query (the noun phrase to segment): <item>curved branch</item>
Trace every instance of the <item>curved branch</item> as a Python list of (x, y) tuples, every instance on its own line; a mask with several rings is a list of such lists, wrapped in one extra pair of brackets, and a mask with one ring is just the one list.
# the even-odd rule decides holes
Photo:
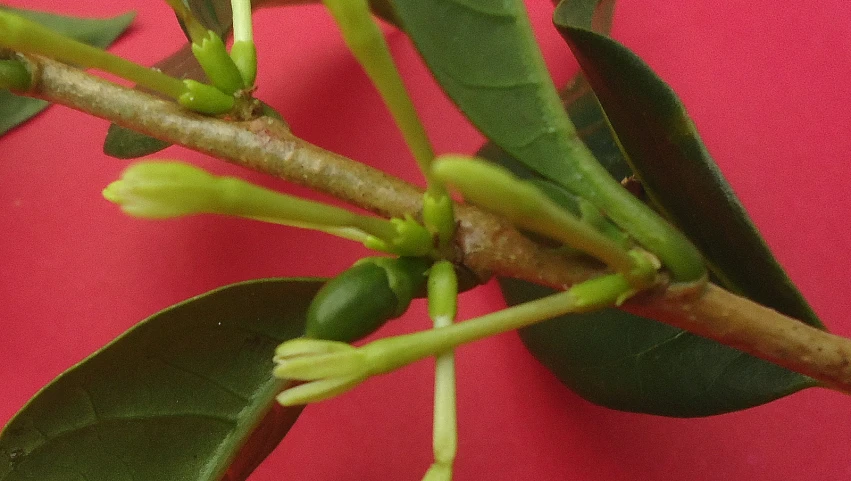
[[(243, 122), (230, 122), (191, 113), (172, 103), (116, 85), (55, 61), (33, 56), (25, 56), (29, 69), (35, 76), (32, 89), (21, 94), (37, 97), (94, 115), (172, 143), (176, 143), (230, 162), (310, 187), (381, 215), (399, 217), (407, 213), (418, 213), (421, 208), (422, 190), (370, 167), (317, 147), (294, 136), (282, 122), (267, 118)], [(825, 332), (710, 284), (693, 289), (664, 286), (632, 299), (623, 308), (709, 338), (819, 380), (824, 386), (851, 394), (851, 340)], [(592, 262), (561, 256), (525, 237), (506, 221), (474, 207), (461, 204), (456, 211), (459, 223), (455, 260), (484, 277), (491, 273), (560, 288), (603, 274), (603, 267)]]

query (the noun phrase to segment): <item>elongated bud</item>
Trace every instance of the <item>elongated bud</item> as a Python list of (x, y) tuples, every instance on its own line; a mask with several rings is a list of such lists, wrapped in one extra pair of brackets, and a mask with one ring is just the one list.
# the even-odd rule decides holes
[(241, 76), (245, 87), (249, 88), (253, 86), (256, 79), (257, 69), (257, 54), (255, 45), (253, 41), (235, 41), (231, 47), (230, 56)]
[(206, 35), (200, 43), (193, 43), (191, 48), (193, 53), (212, 84), (219, 90), (227, 94), (233, 94), (245, 86), (240, 72), (228, 52), (222, 39), (214, 32), (208, 30)]
[(186, 90), (177, 99), (180, 104), (186, 108), (197, 112), (209, 115), (221, 115), (227, 113), (234, 107), (235, 101), (234, 97), (223, 92), (213, 86), (204, 84), (191, 79), (187, 79), (183, 81)]

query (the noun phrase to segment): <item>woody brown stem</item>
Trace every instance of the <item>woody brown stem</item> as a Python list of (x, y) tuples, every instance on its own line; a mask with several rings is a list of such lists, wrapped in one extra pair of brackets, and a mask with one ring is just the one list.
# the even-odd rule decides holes
[[(229, 162), (273, 175), (323, 192), (383, 216), (397, 217), (421, 211), (422, 190), (373, 168), (322, 149), (294, 136), (282, 122), (267, 118), (241, 122), (231, 122), (195, 114), (141, 92), (121, 87), (55, 61), (33, 56), (25, 56), (29, 68), (35, 77), (31, 90), (23, 94), (61, 104), (111, 121), (128, 128), (211, 155)], [(724, 290), (712, 284), (690, 289), (663, 286), (630, 301), (626, 309), (709, 338), (819, 380), (824, 386), (851, 394), (851, 340), (827, 333)], [(459, 224), (456, 241), (455, 260), (483, 276), (491, 273), (560, 288), (603, 274), (605, 268), (590, 261), (562, 256), (524, 236), (504, 220), (474, 207), (462, 205), (455, 208)]]

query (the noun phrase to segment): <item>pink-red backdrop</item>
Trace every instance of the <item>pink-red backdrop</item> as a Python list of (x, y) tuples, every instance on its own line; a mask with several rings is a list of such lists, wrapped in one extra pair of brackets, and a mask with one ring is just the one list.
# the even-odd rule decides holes
[[(229, 283), (260, 277), (335, 274), (364, 252), (347, 242), (296, 230), (211, 216), (158, 222), (131, 220), (101, 198), (100, 190), (128, 164), (100, 153), (107, 122), (59, 106), (54, 108), (0, 140), (0, 327), (0, 422), (4, 423), (45, 383), (141, 319), (177, 301)], [(783, 265), (831, 330), (850, 337), (851, 231), (848, 226), (851, 134), (851, 5), (844, 0), (802, 1), (735, 0), (703, 2), (651, 0), (619, 4), (613, 35), (644, 57), (680, 93), (708, 146)], [(512, 332), (458, 350), (460, 437), (456, 480), (561, 480), (843, 480), (851, 477), (851, 399), (825, 390), (810, 390), (758, 408), (706, 419), (680, 420), (616, 412), (591, 405), (568, 391), (526, 353)], [(410, 157), (379, 99), (319, 6), (260, 11), (256, 16), (260, 53), (259, 96), (281, 111), (300, 137), (420, 183)], [(253, 480), (417, 480), (431, 462), (431, 363), (424, 362), (369, 382), (342, 397), (308, 408), (279, 448), (254, 474)], [(136, 9), (138, 20), (112, 51), (147, 65), (172, 52), (184, 37), (162, 1), (13, 0), (10, 5), (90, 16), (109, 16)], [(392, 30), (388, 39), (438, 152), (472, 153), (483, 141), (441, 94), (404, 36)], [(562, 84), (576, 69), (567, 49), (549, 26), (550, 1), (528, 2), (554, 78)], [(184, 159), (221, 173), (233, 173), (275, 188), (305, 194), (305, 190), (173, 146), (156, 157)], [(493, 284), (463, 296), (462, 319), (500, 308), (503, 302)], [(417, 304), (409, 315), (381, 331), (384, 336), (428, 327), (422, 304)]]

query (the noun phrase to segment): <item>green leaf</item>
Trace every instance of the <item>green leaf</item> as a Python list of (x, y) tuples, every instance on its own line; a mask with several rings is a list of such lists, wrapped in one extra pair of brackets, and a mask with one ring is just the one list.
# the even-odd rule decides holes
[(110, 124), (108, 131), (103, 147), (103, 152), (110, 156), (121, 159), (131, 159), (140, 157), (163, 150), (172, 144), (140, 133), (120, 126), (116, 124)]
[[(705, 416), (743, 409), (770, 401), (816, 384), (813, 380), (717, 343), (655, 321), (613, 309), (561, 317), (523, 329), (519, 333), (526, 347), (568, 387), (589, 401), (615, 409), (678, 417)], [(606, 122), (606, 118), (587, 80), (580, 73), (562, 95), (569, 114), (582, 138), (615, 178), (630, 176), (630, 170)], [(500, 283), (508, 302), (516, 304), (550, 294), (552, 290), (519, 281), (502, 279)], [(493, 146), (487, 146), (479, 153), (501, 164), (512, 166), (520, 175), (535, 176), (528, 169), (524, 172), (517, 161)], [(570, 209), (572, 201), (552, 182), (543, 191)], [(595, 18), (593, 25), (607, 25)], [(585, 7), (585, 23), (589, 24)]]
[(307, 307), (323, 281), (311, 279), (266, 279), (231, 285), (185, 301), (148, 318), (87, 359), (64, 373), (42, 390), (12, 419), (0, 434), (0, 452), (10, 460), (0, 463), (0, 481), (35, 479), (42, 481), (191, 480), (195, 481), (244, 480), (285, 435), (300, 409), (280, 408), (273, 398), (285, 384), (271, 375), (273, 351), (280, 342), (302, 335)]
[[(7, 11), (39, 23), (62, 34), (101, 48), (106, 48), (129, 26), (135, 16), (132, 12), (108, 19), (88, 19), (62, 16), (29, 10), (19, 9), (0, 5), (0, 10)], [(0, 136), (34, 116), (48, 106), (47, 101), (14, 95), (6, 90), (0, 90)]]
[(394, 0), (393, 4), (405, 30), (413, 41), (441, 86), (465, 114), (486, 136), (521, 162), (540, 174), (555, 180), (569, 173), (557, 155), (565, 150), (557, 117), (552, 112), (553, 106), (548, 100), (552, 82), (540, 56), (522, 2), (489, 0), (454, 0), (414, 1)]
[(671, 89), (636, 55), (612, 39), (588, 29), (589, 19), (583, 12), (571, 8), (571, 2), (562, 2), (555, 14), (555, 24), (572, 49), (595, 92), (629, 162), (655, 206), (700, 249), (712, 272), (726, 288), (815, 326), (824, 327), (775, 259), (707, 151), (684, 107)]
[[(743, 409), (762, 404), (817, 384), (814, 380), (728, 347), (659, 322), (611, 309), (584, 314), (563, 316), (521, 330), (520, 335), (525, 345), (561, 382), (588, 401), (614, 409), (675, 417), (690, 417), (714, 415)], [(514, 305), (553, 293), (551, 289), (511, 279), (500, 279), (501, 286), (509, 304)]]

